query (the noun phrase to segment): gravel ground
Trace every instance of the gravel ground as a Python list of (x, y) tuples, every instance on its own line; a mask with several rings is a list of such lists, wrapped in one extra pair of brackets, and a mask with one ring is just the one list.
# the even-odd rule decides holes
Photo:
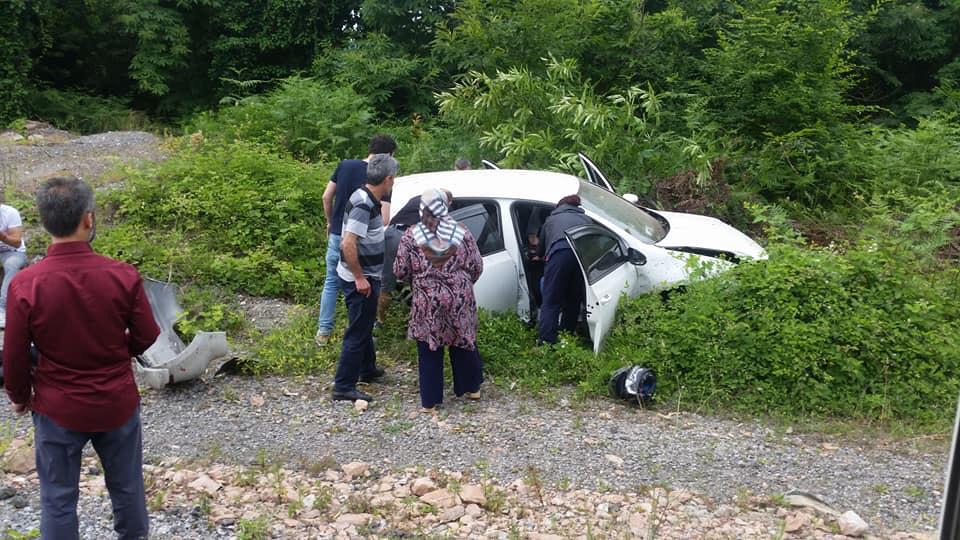
[(37, 184), (48, 178), (59, 175), (78, 175), (86, 179), (96, 179), (119, 162), (140, 162), (160, 159), (164, 156), (159, 147), (160, 138), (145, 132), (111, 132), (77, 137), (58, 130), (40, 130), (42, 139), (28, 142), (0, 142), (0, 178), (5, 186), (9, 182), (15, 182), (18, 189), (32, 192)]
[[(145, 460), (151, 464), (176, 456), (211, 462), (249, 464), (264, 458), (302, 468), (314, 463), (362, 461), (389, 468), (419, 467), (466, 471), (483, 470), (505, 485), (528, 474), (532, 466), (545, 482), (564, 487), (609, 490), (635, 490), (658, 484), (695, 491), (714, 501), (728, 501), (751, 497), (774, 497), (792, 488), (816, 493), (842, 511), (854, 510), (877, 530), (930, 531), (936, 526), (947, 450), (932, 453), (831, 440), (821, 435), (795, 435), (784, 427), (753, 421), (744, 423), (686, 413), (666, 415), (600, 399), (579, 401), (556, 396), (544, 399), (486, 385), (481, 402), (450, 400), (437, 418), (417, 412), (415, 371), (393, 367), (385, 383), (369, 387), (376, 400), (362, 415), (349, 404), (329, 401), (329, 379), (255, 378), (228, 376), (145, 393), (143, 401)], [(175, 535), (214, 534), (202, 520), (183, 509), (176, 515), (158, 515), (155, 532)], [(36, 523), (36, 504), (18, 512), (7, 502), (0, 504), (0, 527)], [(93, 499), (84, 507), (98, 509), (84, 516), (84, 526), (108, 532), (109, 508), (102, 499)], [(3, 412), (0, 422), (10, 421), (10, 412)]]

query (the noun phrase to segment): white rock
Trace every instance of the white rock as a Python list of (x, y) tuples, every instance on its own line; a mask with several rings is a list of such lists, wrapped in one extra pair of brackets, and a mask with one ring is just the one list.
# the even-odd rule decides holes
[(841, 533), (847, 536), (858, 537), (863, 535), (869, 529), (869, 525), (857, 514), (853, 511), (844, 512), (839, 518), (838, 521)]
[(344, 525), (348, 526), (350, 525), (357, 526), (366, 524), (374, 517), (370, 514), (363, 513), (359, 514), (343, 514), (337, 518), (335, 523), (338, 525)]
[(474, 484), (468, 484), (463, 486), (460, 495), (461, 498), (465, 504), (473, 503), (481, 506), (485, 506), (486, 500), (482, 486)]
[(425, 494), (419, 498), (421, 501), (438, 508), (449, 508), (459, 504), (460, 502), (458, 497), (446, 489), (438, 489)]
[(203, 492), (209, 495), (213, 495), (221, 488), (221, 484), (203, 473), (187, 486), (196, 491)]
[(476, 504), (468, 504), (465, 509), (466, 516), (467, 515), (475, 518), (481, 515), (484, 511)]
[(449, 523), (458, 520), (465, 515), (465, 510), (463, 506), (459, 505), (448, 508), (439, 516), (439, 521), (442, 523)]
[(7, 472), (14, 474), (23, 475), (31, 472), (36, 469), (35, 454), (33, 448), (27, 445), (23, 445), (16, 448), (11, 451), (5, 461), (3, 469)]
[(612, 454), (605, 454), (605, 458), (616, 466), (621, 468), (624, 464), (624, 460), (620, 457), (616, 455)]
[(357, 411), (362, 413), (368, 409), (370, 403), (365, 400), (359, 399), (354, 402), (354, 407)]
[(342, 466), (342, 469), (346, 475), (350, 478), (354, 478), (362, 476), (366, 474), (369, 469), (369, 464), (364, 462), (351, 462)]
[(422, 477), (415, 480), (411, 488), (411, 492), (415, 495), (419, 497), (437, 489), (436, 484), (430, 478)]
[(786, 516), (784, 531), (790, 533), (796, 532), (806, 526), (810, 523), (810, 515), (802, 512), (792, 512)]

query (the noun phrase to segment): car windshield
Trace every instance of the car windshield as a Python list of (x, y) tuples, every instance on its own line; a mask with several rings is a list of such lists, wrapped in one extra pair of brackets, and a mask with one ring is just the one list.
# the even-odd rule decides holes
[(583, 207), (589, 212), (600, 215), (622, 228), (629, 234), (648, 244), (653, 244), (663, 239), (667, 233), (665, 227), (654, 217), (615, 194), (589, 182), (581, 182), (579, 193)]

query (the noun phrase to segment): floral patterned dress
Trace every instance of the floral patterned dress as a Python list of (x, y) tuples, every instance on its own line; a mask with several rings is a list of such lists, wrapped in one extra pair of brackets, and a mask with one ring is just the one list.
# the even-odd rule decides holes
[(483, 262), (475, 240), (469, 231), (465, 231), (463, 242), (457, 248), (456, 253), (447, 260), (441, 268), (435, 268), (423, 253), (412, 236), (412, 227), (407, 229), (400, 242), (393, 269), (398, 281), (412, 282), (413, 295), (407, 337), (412, 339), (425, 342), (432, 351), (445, 346), (451, 346), (474, 351), (478, 324), (476, 303), (473, 286), (482, 272)]

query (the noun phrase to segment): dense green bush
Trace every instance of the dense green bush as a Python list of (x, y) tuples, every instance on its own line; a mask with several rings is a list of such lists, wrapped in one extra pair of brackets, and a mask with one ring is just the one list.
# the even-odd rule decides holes
[(164, 162), (141, 170), (131, 171), (124, 188), (110, 193), (100, 202), (101, 208), (112, 208), (114, 226), (105, 229), (97, 241), (98, 248), (107, 254), (137, 264), (146, 274), (215, 285), (252, 294), (312, 298), (322, 281), (323, 222), (321, 196), (330, 172), (328, 167), (311, 167), (281, 156), (260, 145), (244, 142), (222, 144), (200, 141), (198, 149), (186, 145)]
[(620, 364), (637, 362), (657, 370), (661, 393), (707, 409), (731, 408), (751, 412), (841, 416), (886, 420), (903, 419), (946, 423), (952, 415), (960, 387), (960, 278), (955, 266), (922, 273), (913, 254), (900, 249), (896, 243), (877, 241), (855, 245), (845, 252), (788, 245), (771, 248), (769, 261), (742, 264), (728, 274), (689, 287), (685, 293), (671, 296), (669, 302), (652, 295), (627, 302), (604, 352), (607, 369), (597, 370), (594, 387), (604, 384), (604, 375)]
[(525, 68), (514, 68), (491, 76), (478, 72), (471, 72), (447, 92), (437, 94), (441, 115), (445, 123), (480, 133), (480, 147), (498, 155), (490, 157), (505, 167), (558, 169), (576, 172), (582, 171), (576, 156), (582, 150), (602, 166), (612, 182), (624, 191), (647, 192), (650, 174), (670, 174), (683, 167), (708, 168), (710, 159), (699, 148), (695, 141), (660, 128), (661, 118), (671, 112), (663, 109), (663, 98), (649, 88), (631, 87), (620, 93), (601, 95), (593, 90), (592, 83), (582, 78), (576, 62), (570, 59), (560, 60), (551, 57), (546, 60), (546, 74), (540, 75)]
[(140, 130), (148, 128), (151, 124), (144, 113), (132, 110), (125, 100), (117, 98), (107, 98), (88, 95), (74, 91), (48, 89), (31, 92), (26, 99), (28, 113), (31, 118), (46, 121), (62, 129), (86, 134), (120, 130)]
[(288, 151), (298, 157), (321, 161), (365, 155), (366, 144), (371, 134), (373, 114), (369, 98), (362, 96), (347, 85), (334, 86), (308, 78), (293, 77), (283, 81), (278, 88), (268, 93), (241, 98), (225, 98), (221, 110), (215, 113), (202, 113), (188, 124), (189, 131), (202, 131), (206, 136), (236, 140), (255, 141)]

